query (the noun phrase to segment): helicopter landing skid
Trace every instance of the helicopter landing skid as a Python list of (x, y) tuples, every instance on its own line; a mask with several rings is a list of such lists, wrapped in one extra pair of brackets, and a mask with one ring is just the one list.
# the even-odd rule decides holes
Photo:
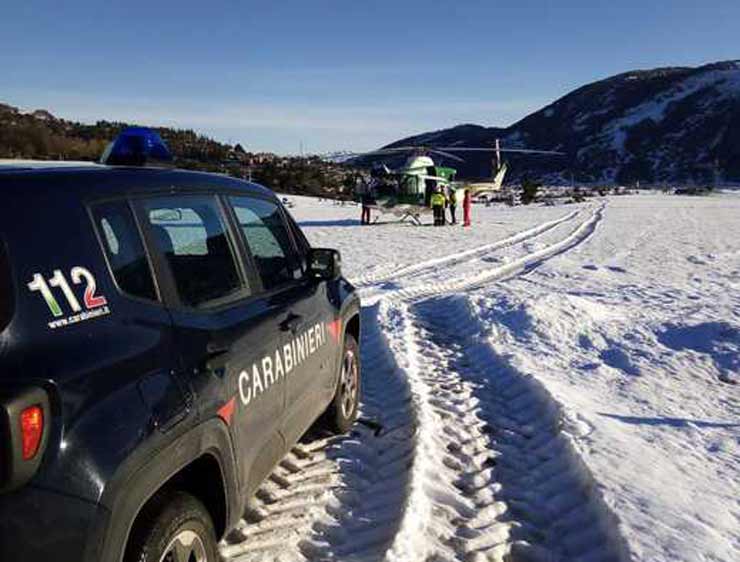
[(412, 210), (405, 210), (402, 215), (399, 208), (396, 212), (390, 211), (386, 208), (376, 207), (371, 207), (379, 212), (379, 213), (372, 222), (372, 224), (379, 224), (382, 217), (387, 214), (391, 214), (398, 218), (397, 222), (401, 223), (408, 222), (416, 226), (422, 226), (421, 218), (421, 214)]
[(408, 221), (412, 224), (416, 226), (420, 226), (422, 225), (419, 214), (408, 212), (401, 217), (399, 222), (403, 223), (404, 222)]

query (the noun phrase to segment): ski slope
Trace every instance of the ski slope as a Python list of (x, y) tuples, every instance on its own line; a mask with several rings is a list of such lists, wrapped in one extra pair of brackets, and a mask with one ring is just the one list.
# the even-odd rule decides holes
[(473, 229), (420, 227), (393, 223), (360, 227), (359, 208), (299, 197), (292, 211), (314, 246), (340, 248), (344, 270), (363, 296), (363, 395), (360, 421), (349, 436), (334, 437), (314, 428), (266, 480), (240, 526), (220, 545), (224, 560), (473, 561), (732, 561), (740, 559), (740, 220), (740, 195), (727, 194), (704, 198), (644, 194), (593, 200), (580, 205), (475, 208)]

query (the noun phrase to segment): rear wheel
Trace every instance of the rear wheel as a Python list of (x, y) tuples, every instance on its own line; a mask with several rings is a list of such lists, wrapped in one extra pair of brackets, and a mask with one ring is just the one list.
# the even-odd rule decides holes
[(334, 397), (326, 412), (326, 420), (330, 429), (337, 433), (346, 433), (357, 418), (360, 394), (360, 366), (359, 347), (354, 337), (350, 334), (345, 334), (343, 353), (339, 369), (337, 389)]
[(135, 526), (130, 542), (127, 548), (126, 562), (218, 562), (217, 542), (211, 517), (203, 504), (191, 495), (181, 492), (175, 492), (154, 498)]

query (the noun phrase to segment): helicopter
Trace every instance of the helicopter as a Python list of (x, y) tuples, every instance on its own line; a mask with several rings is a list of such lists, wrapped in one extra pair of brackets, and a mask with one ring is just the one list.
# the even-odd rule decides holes
[[(466, 191), (470, 191), (472, 196), (481, 193), (501, 190), (509, 165), (502, 160), (502, 153), (515, 153), (549, 155), (565, 155), (559, 151), (516, 148), (508, 149), (501, 148), (500, 140), (496, 139), (494, 147), (458, 147), (406, 146), (386, 148), (357, 155), (363, 157), (397, 158), (405, 153), (409, 154), (403, 166), (394, 170), (383, 164), (375, 166), (371, 171), (371, 182), (358, 185), (356, 194), (370, 201), (369, 208), (379, 213), (375, 222), (384, 214), (392, 214), (400, 218), (401, 223), (407, 220), (420, 226), (422, 215), (431, 213), (429, 202), (432, 194), (438, 187), (449, 193), (454, 192), (458, 201), (462, 201)], [(456, 181), (457, 170), (451, 167), (439, 166), (434, 162), (432, 155), (458, 162), (465, 161), (454, 152), (493, 152), (492, 167), (492, 178), (484, 181)]]

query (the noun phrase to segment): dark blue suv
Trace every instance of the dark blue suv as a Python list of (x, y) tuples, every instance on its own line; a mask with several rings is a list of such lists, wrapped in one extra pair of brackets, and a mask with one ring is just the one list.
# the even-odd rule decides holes
[(247, 500), (286, 452), (319, 417), (337, 432), (346, 432), (357, 416), (360, 383), (359, 342), (359, 300), (351, 284), (341, 276), (338, 252), (312, 248), (275, 195), (263, 187), (218, 175), (140, 167), (90, 166), (43, 169), (7, 169), (0, 172), (0, 561), (5, 562), (217, 561), (217, 542), (242, 516)]

